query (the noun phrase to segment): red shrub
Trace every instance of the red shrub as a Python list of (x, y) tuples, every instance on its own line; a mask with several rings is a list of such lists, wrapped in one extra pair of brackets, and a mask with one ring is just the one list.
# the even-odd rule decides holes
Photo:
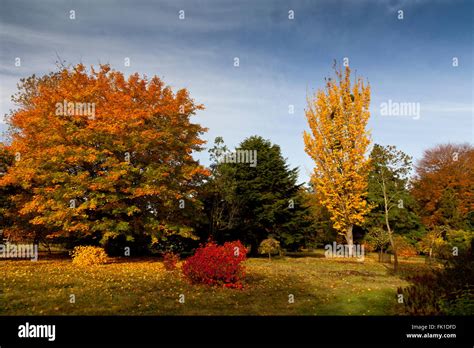
[(176, 267), (176, 265), (179, 260), (179, 256), (171, 252), (168, 252), (163, 255), (163, 262), (164, 266), (167, 271), (171, 271), (175, 269)]
[(234, 242), (227, 242), (222, 247), (210, 241), (206, 246), (198, 248), (194, 255), (188, 258), (183, 265), (182, 269), (185, 276), (193, 283), (201, 283), (209, 285), (219, 285), (230, 288), (242, 288), (242, 281), (245, 275), (245, 271), (242, 262), (246, 260), (246, 256), (247, 250), (239, 240)]

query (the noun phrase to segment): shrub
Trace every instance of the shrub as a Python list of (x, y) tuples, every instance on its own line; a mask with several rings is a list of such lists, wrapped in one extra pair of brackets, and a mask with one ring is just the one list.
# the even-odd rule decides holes
[(388, 248), (389, 242), (389, 234), (382, 228), (378, 227), (374, 227), (369, 229), (368, 233), (364, 236), (364, 246), (368, 252), (375, 251), (379, 251), (379, 262), (382, 262), (384, 250)]
[(414, 284), (405, 288), (399, 288), (398, 292), (403, 294), (405, 307), (406, 312), (411, 315), (431, 315), (435, 314), (448, 315), (474, 315), (474, 281), (474, 261), (471, 249), (461, 256), (450, 258), (444, 269), (434, 271), (427, 274), (419, 274), (409, 279)]
[(398, 294), (402, 294), (405, 312), (410, 315), (436, 315), (440, 313), (440, 309), (438, 301), (438, 293), (434, 291), (432, 286), (436, 283), (436, 275), (429, 273), (425, 274), (420, 274), (410, 278), (410, 279), (414, 284), (405, 288), (399, 287), (397, 290)]
[(272, 238), (269, 238), (262, 241), (259, 247), (259, 253), (262, 254), (268, 254), (269, 258), (270, 259), (271, 259), (271, 255), (279, 254), (281, 249), (280, 248), (280, 242)]
[(71, 253), (72, 259), (73, 264), (81, 266), (85, 266), (105, 264), (107, 261), (107, 255), (104, 249), (99, 247), (91, 246), (76, 246)]
[(418, 244), (420, 250), (424, 253), (429, 256), (429, 261), (433, 258), (437, 258), (446, 260), (454, 256), (465, 254), (470, 249), (473, 238), (473, 234), (471, 231), (455, 230), (449, 229), (449, 227), (441, 226), (442, 227), (437, 227), (425, 234)]
[(408, 242), (403, 236), (398, 235), (394, 235), (394, 244), (395, 244), (398, 256), (402, 256), (406, 257), (415, 256), (417, 255), (417, 251), (415, 247)]
[(440, 308), (442, 313), (446, 315), (474, 315), (474, 286), (470, 286), (460, 290), (454, 291), (451, 294), (452, 299), (442, 298), (440, 301)]
[(446, 236), (447, 242), (449, 246), (449, 251), (452, 256), (452, 248), (455, 247), (458, 249), (458, 254), (465, 254), (469, 250), (473, 237), (474, 233), (472, 231), (456, 230), (447, 230)]
[(245, 275), (245, 271), (244, 267), (241, 263), (246, 260), (247, 250), (239, 240), (234, 242), (227, 242), (222, 247), (211, 241), (205, 245), (198, 248), (193, 256), (189, 257), (184, 263), (182, 268), (184, 276), (193, 283), (198, 283), (210, 285), (217, 285), (232, 288), (242, 288), (242, 282)]
[(171, 271), (177, 268), (176, 267), (176, 266), (179, 260), (179, 256), (178, 255), (171, 252), (168, 252), (163, 254), (163, 262), (164, 266), (167, 271)]
[(418, 244), (420, 250), (424, 253), (428, 255), (430, 260), (435, 257), (441, 256), (443, 254), (443, 250), (447, 244), (443, 238), (441, 229), (435, 229), (428, 232), (423, 236), (421, 240)]

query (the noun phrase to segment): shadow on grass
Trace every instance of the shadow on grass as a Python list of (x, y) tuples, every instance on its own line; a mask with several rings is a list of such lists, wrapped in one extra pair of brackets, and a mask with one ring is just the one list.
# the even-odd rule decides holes
[(70, 256), (68, 252), (66, 251), (53, 251), (50, 253), (45, 251), (42, 251), (38, 252), (38, 259), (41, 260), (59, 260), (70, 259)]
[(343, 276), (358, 276), (371, 277), (375, 277), (380, 276), (374, 272), (368, 272), (351, 270), (348, 270), (344, 271), (330, 271), (326, 273), (330, 275)]
[(387, 269), (387, 274), (393, 276), (397, 276), (404, 280), (410, 281), (421, 276), (428, 276), (432, 275), (434, 271), (441, 269), (443, 266), (441, 263), (437, 262), (430, 263), (422, 261), (421, 259), (410, 259), (409, 258), (405, 259), (399, 260), (399, 265), (397, 274), (394, 272), (394, 268), (393, 263), (388, 264), (384, 263), (383, 266)]
[(286, 257), (295, 258), (325, 258), (325, 257), (324, 253), (305, 252), (286, 252), (285, 255)]

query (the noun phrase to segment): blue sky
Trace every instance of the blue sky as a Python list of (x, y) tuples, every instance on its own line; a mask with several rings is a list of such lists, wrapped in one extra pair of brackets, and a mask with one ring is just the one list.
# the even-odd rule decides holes
[[(9, 101), (19, 79), (34, 73), (40, 75), (54, 70), (58, 55), (69, 63), (99, 64), (108, 63), (127, 74), (135, 72), (149, 76), (157, 75), (175, 89), (186, 87), (197, 102), (205, 104), (206, 109), (197, 114), (195, 121), (210, 129), (204, 136), (211, 146), (215, 136), (222, 136), (231, 148), (247, 137), (258, 134), (280, 145), (291, 166), (299, 166), (301, 181), (306, 181), (313, 164), (305, 153), (301, 134), (307, 127), (304, 113), (307, 95), (324, 86), (324, 77), (332, 75), (332, 62), (348, 57), (351, 68), (370, 82), (372, 90), (372, 115), (369, 125), (374, 143), (395, 145), (418, 160), (425, 149), (439, 143), (452, 142), (473, 142), (473, 2), (440, 0), (358, 1), (255, 1), (38, 1), (0, 0), (0, 112), (2, 116), (15, 106)], [(388, 101), (420, 103), (420, 118), (405, 116), (382, 116), (380, 104)], [(207, 164), (208, 153), (201, 153), (196, 156)], [(21, 67), (15, 67), (15, 57), (21, 57)], [(130, 57), (131, 67), (124, 67), (125, 57)], [(185, 11), (185, 20), (178, 19), (180, 9)], [(294, 20), (288, 19), (288, 10), (294, 10)], [(234, 57), (239, 57), (240, 67), (234, 67)], [(70, 10), (75, 10), (76, 19), (70, 20)], [(453, 57), (457, 57), (460, 65), (453, 67)], [(289, 105), (294, 105), (294, 114), (288, 114)], [(398, 10), (403, 10), (403, 20), (398, 19)], [(0, 123), (0, 131), (7, 127)]]

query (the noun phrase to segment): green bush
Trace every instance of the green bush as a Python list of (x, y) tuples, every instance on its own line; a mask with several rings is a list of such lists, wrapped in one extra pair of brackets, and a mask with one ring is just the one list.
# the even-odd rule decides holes
[(447, 230), (446, 235), (447, 243), (449, 244), (451, 253), (452, 253), (452, 248), (457, 247), (459, 254), (463, 254), (467, 253), (470, 248), (471, 242), (473, 240), (474, 232), (470, 231), (458, 230)]
[(459, 290), (453, 292), (454, 298), (450, 300), (444, 298), (440, 300), (440, 309), (444, 314), (449, 315), (474, 315), (474, 286), (464, 289)]

